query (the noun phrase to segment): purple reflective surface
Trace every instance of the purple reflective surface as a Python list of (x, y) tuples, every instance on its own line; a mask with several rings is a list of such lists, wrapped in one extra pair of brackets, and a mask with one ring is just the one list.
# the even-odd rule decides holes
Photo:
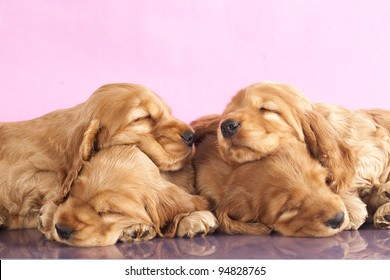
[(216, 234), (204, 237), (198, 237), (191, 239), (178, 238), (170, 239), (162, 239), (158, 238), (150, 241), (135, 243), (118, 243), (112, 246), (85, 248), (78, 248), (47, 241), (38, 230), (32, 229), (26, 230), (0, 231), (0, 259), (7, 259), (390, 259), (390, 230), (378, 230), (369, 225), (365, 225), (358, 231), (346, 231), (330, 238), (295, 238), (283, 237), (277, 234), (273, 234), (269, 236), (249, 236)]

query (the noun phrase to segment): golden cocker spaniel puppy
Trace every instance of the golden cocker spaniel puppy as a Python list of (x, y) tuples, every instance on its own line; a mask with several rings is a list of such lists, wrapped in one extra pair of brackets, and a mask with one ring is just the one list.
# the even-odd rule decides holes
[[(348, 147), (352, 152), (354, 160), (353, 164), (355, 172), (346, 193), (347, 197), (354, 196), (359, 196), (365, 205), (354, 205), (349, 211), (352, 220), (355, 221), (355, 228), (358, 228), (365, 220), (372, 221), (375, 227), (381, 229), (390, 229), (390, 111), (378, 109), (372, 110), (349, 110), (337, 105), (323, 104), (313, 104), (313, 110), (319, 112), (333, 128), (337, 132), (339, 141)], [(346, 204), (349, 204), (348, 199), (344, 199)]]
[[(325, 167), (327, 172), (326, 182), (332, 190), (343, 198), (349, 217), (349, 223), (346, 229), (358, 229), (367, 219), (373, 219), (375, 226), (379, 228), (390, 228), (390, 209), (389, 200), (390, 186), (389, 181), (390, 163), (389, 159), (390, 143), (390, 112), (383, 110), (361, 110), (351, 111), (336, 105), (310, 103), (295, 87), (284, 84), (264, 82), (248, 86), (237, 93), (227, 107), (217, 125), (219, 155), (232, 166), (272, 156), (293, 139), (305, 144), (311, 156)], [(207, 132), (210, 128), (199, 126), (200, 134)]]
[(311, 102), (299, 91), (290, 85), (267, 82), (262, 82), (250, 86), (239, 91), (227, 106), (222, 115), (221, 126), (218, 132), (218, 137), (221, 155), (225, 160), (231, 163), (240, 163), (260, 159), (278, 150), (280, 146), (294, 138), (306, 144), (312, 156), (320, 161), (328, 170), (327, 180), (333, 190), (338, 193), (348, 187), (354, 172), (352, 153), (346, 144), (341, 141), (336, 131), (326, 121), (322, 115), (313, 110)]
[[(271, 153), (258, 158), (258, 149), (252, 147), (256, 145), (257, 138), (245, 138), (246, 132), (256, 134), (259, 124), (262, 120), (262, 112), (257, 116), (243, 120), (240, 116), (246, 117), (245, 110), (235, 112), (235, 121), (240, 120), (240, 125), (231, 121), (231, 115), (213, 116), (204, 117), (192, 123), (198, 136), (194, 165), (196, 172), (197, 187), (200, 194), (208, 198), (218, 220), (220, 231), (231, 234), (240, 234), (263, 235), (275, 231), (287, 236), (320, 237), (333, 235), (346, 228), (349, 223), (347, 210), (340, 196), (334, 193), (326, 183), (328, 172), (318, 161), (312, 158), (305, 144), (294, 137), (284, 140), (277, 149), (273, 149)], [(224, 127), (227, 121), (232, 127)]]
[[(102, 189), (107, 193), (104, 206), (100, 205), (93, 209), (94, 204), (86, 200), (84, 202), (90, 206), (90, 210), (104, 216), (105, 211), (116, 214), (106, 219), (101, 218), (103, 222), (109, 224), (127, 213), (119, 207), (118, 211), (106, 205), (115, 205), (116, 193), (123, 190), (122, 181), (115, 181), (119, 186), (104, 179), (104, 175), (114, 180), (115, 174), (104, 173), (102, 176), (87, 168), (87, 163), (103, 156), (98, 153), (106, 153), (105, 149), (126, 145), (135, 146), (129, 154), (130, 159), (150, 160), (148, 164), (133, 162), (137, 167), (137, 179), (135, 185), (147, 188), (151, 178), (146, 174), (145, 183), (142, 182), (141, 166), (151, 167), (157, 175), (161, 172), (167, 181), (171, 181), (170, 188), (175, 182), (184, 183), (179, 187), (188, 193), (192, 192), (193, 183), (184, 184), (186, 176), (193, 176), (190, 168), (186, 167), (187, 172), (182, 170), (192, 158), (194, 133), (190, 127), (172, 116), (168, 107), (154, 92), (140, 85), (128, 84), (111, 84), (100, 87), (86, 102), (69, 109), (55, 111), (33, 120), (11, 123), (0, 123), (0, 222), (2, 226), (9, 229), (26, 228), (38, 226), (40, 213), (40, 229), (48, 236), (53, 222), (48, 217), (53, 217), (57, 205), (52, 202), (63, 202), (66, 196), (72, 196), (73, 185), (79, 183), (78, 176), (88, 177), (90, 173), (94, 177), (99, 177), (110, 189)], [(84, 246), (112, 244), (117, 236), (103, 240), (96, 238), (91, 241), (78, 240), (75, 245)], [(64, 222), (57, 226), (58, 234), (63, 237), (74, 234), (79, 228), (73, 228), (73, 234)], [(197, 208), (206, 207), (201, 198), (195, 197)], [(139, 198), (135, 195), (130, 198), (151, 201), (156, 197)], [(90, 194), (97, 188), (92, 180)], [(132, 185), (131, 176), (125, 185)], [(134, 222), (145, 221), (143, 216)], [(157, 185), (163, 179), (156, 177)], [(86, 212), (84, 218), (88, 219), (90, 212)], [(86, 194), (85, 199), (95, 199)], [(157, 191), (155, 187), (151, 194), (155, 195)], [(122, 229), (128, 232), (128, 225)], [(88, 164), (96, 165), (101, 169), (100, 164)], [(80, 191), (82, 187), (73, 189)], [(195, 233), (201, 229), (193, 229)], [(118, 176), (124, 176), (122, 171)], [(83, 181), (82, 185), (89, 185)], [(146, 209), (150, 206), (145, 204)], [(130, 169), (129, 174), (133, 174)]]
[[(215, 218), (208, 210), (208, 204), (205, 198), (192, 194), (194, 180), (192, 167), (190, 162), (177, 171), (162, 172), (152, 160), (136, 145), (118, 145), (103, 147), (96, 147), (101, 131), (99, 122), (93, 121), (87, 131), (80, 148), (80, 161), (75, 173), (70, 175), (64, 186), (65, 195), (62, 201), (45, 205), (42, 209), (41, 220), (39, 228), (48, 238), (59, 242), (77, 246), (100, 246), (113, 244), (120, 240), (125, 242), (151, 239), (155, 237), (192, 236), (199, 233), (204, 234), (214, 230), (216, 226)], [(181, 150), (177, 148), (177, 154)]]

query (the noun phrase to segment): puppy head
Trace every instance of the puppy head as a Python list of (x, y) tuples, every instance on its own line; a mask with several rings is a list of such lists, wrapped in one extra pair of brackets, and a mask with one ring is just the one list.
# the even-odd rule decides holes
[(190, 126), (174, 118), (165, 102), (150, 90), (142, 86), (130, 84), (111, 84), (100, 87), (83, 105), (82, 110), (93, 119), (99, 120), (100, 125), (100, 130), (96, 145), (98, 149), (109, 146), (125, 144), (133, 144), (138, 146), (143, 152), (147, 154), (160, 169), (166, 171), (171, 171), (179, 169), (190, 160), (193, 150), (194, 133)]
[(44, 216), (49, 217), (48, 221), (40, 226), (47, 237), (63, 243), (75, 246), (100, 246), (111, 245), (120, 240), (127, 242), (141, 239), (146, 240), (153, 238), (157, 234), (161, 236), (173, 236), (180, 220), (175, 217), (197, 210), (207, 209), (207, 202), (203, 197), (191, 195), (185, 190), (167, 181), (175, 174), (179, 177), (172, 180), (182, 183), (192, 179), (192, 166), (188, 164), (177, 172), (168, 172), (163, 175), (157, 165), (142, 151), (135, 145), (117, 145), (105, 147), (97, 147), (101, 131), (99, 121), (93, 120), (85, 132), (78, 154), (78, 159), (64, 181), (61, 192), (62, 196), (53, 205)]
[(264, 176), (266, 181), (264, 193), (265, 206), (266, 212), (264, 216), (264, 222), (270, 225), (276, 231), (287, 236), (301, 236), (318, 237), (331, 236), (345, 229), (349, 221), (348, 213), (345, 205), (341, 197), (333, 192), (327, 185), (327, 175), (328, 171), (309, 155), (304, 143), (298, 142), (295, 144), (288, 145), (269, 159), (269, 163), (265, 162), (268, 171), (264, 171)]
[(58, 206), (53, 216), (50, 236), (56, 241), (75, 246), (98, 246), (111, 245), (117, 242), (125, 229), (137, 224), (152, 225), (156, 224), (151, 215), (147, 212), (146, 205), (154, 209), (154, 205), (158, 200), (155, 196), (156, 189), (159, 185), (160, 172), (156, 165), (142, 152), (136, 146), (120, 145), (103, 148), (95, 153), (94, 144), (99, 132), (98, 123), (94, 120), (86, 132), (80, 150), (80, 161), (68, 175), (63, 186), (63, 199), (57, 202)]
[(265, 82), (255, 84), (243, 89), (236, 94), (221, 116), (220, 123), (220, 128), (217, 132), (220, 151), (222, 157), (228, 162), (238, 164), (259, 159), (276, 151), (278, 147), (291, 138), (297, 138), (304, 142), (304, 136), (301, 123), (301, 117), (304, 111), (311, 108), (309, 101), (296, 89), (288, 85)]
[(239, 164), (250, 161), (257, 160), (274, 153), (283, 145), (293, 140), (298, 140), (305, 144), (312, 157), (319, 161), (328, 171), (327, 182), (334, 192), (340, 193), (348, 187), (355, 172), (354, 166), (355, 160), (353, 152), (340, 137), (328, 121), (320, 113), (315, 111), (316, 107), (309, 102), (299, 91), (289, 85), (272, 83), (259, 83), (250, 86), (238, 92), (233, 98), (220, 118), (219, 129), (217, 130), (219, 151), (223, 159), (230, 164)]
[[(231, 176), (230, 189), (225, 191), (225, 197), (219, 207), (233, 219), (250, 223), (261, 223), (285, 236), (318, 237), (331, 236), (345, 229), (349, 221), (348, 212), (340, 196), (332, 192), (326, 183), (327, 170), (309, 155), (304, 143), (296, 142), (285, 146), (272, 156), (239, 166)], [(221, 227), (226, 226), (221, 223)]]
[[(327, 187), (323, 181), (322, 185), (312, 186), (314, 191), (305, 194), (299, 193), (281, 193), (276, 196), (276, 200), (281, 202), (282, 207), (277, 207), (270, 211), (275, 211), (276, 215), (273, 224), (273, 229), (285, 236), (308, 237), (322, 237), (331, 236), (345, 229), (349, 221), (348, 213), (341, 198), (326, 187)], [(313, 192), (318, 190), (318, 194)]]

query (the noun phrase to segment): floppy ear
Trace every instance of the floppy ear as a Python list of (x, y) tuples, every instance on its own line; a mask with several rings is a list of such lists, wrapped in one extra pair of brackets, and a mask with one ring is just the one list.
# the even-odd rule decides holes
[(319, 161), (322, 165), (328, 169), (328, 174), (327, 183), (335, 193), (342, 193), (350, 185), (355, 172), (355, 159), (354, 154), (351, 150), (325, 118), (320, 113), (313, 111), (307, 111), (302, 120), (302, 127), (306, 144), (312, 156)]
[(205, 136), (209, 134), (216, 134), (219, 127), (220, 117), (220, 115), (212, 114), (213, 115), (208, 115), (201, 117), (198, 119), (190, 123), (190, 126), (194, 129), (196, 137), (195, 143), (200, 143)]
[[(61, 188), (60, 194), (62, 197), (62, 199), (66, 198), (70, 190), (74, 180), (78, 177), (79, 172), (81, 171), (82, 167), (93, 155), (96, 151), (96, 144), (99, 133), (101, 128), (99, 120), (91, 120), (88, 125), (82, 125), (76, 129), (76, 136), (80, 131), (84, 131), (82, 138), (81, 143), (78, 148), (74, 147), (77, 151), (72, 153), (75, 153), (72, 164), (71, 164)], [(76, 144), (81, 142), (76, 140), (74, 145), (78, 145)]]

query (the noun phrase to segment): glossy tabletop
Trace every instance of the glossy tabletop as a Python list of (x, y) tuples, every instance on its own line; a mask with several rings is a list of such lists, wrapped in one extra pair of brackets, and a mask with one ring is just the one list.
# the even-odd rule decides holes
[(120, 243), (110, 246), (102, 247), (80, 248), (72, 247), (55, 242), (47, 241), (39, 231), (35, 229), (6, 231), (0, 230), (0, 259), (390, 259), (390, 230), (378, 230), (369, 225), (365, 225), (357, 231), (345, 231), (332, 237), (324, 238), (300, 238), (284, 237), (277, 234), (266, 236), (252, 236), (216, 234), (203, 237), (197, 237), (192, 239), (184, 238), (163, 239), (157, 238), (153, 240), (136, 243)]

